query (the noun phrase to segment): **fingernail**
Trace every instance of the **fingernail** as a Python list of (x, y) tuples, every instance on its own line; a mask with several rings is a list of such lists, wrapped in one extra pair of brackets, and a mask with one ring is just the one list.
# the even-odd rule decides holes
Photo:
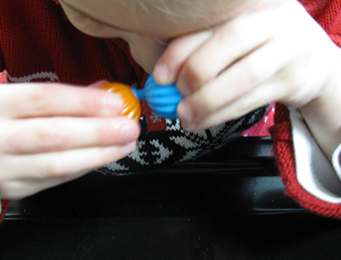
[(137, 142), (135, 141), (133, 142), (132, 142), (128, 144), (125, 146), (126, 152), (128, 154), (132, 153), (135, 149), (137, 144)]
[(123, 125), (120, 130), (122, 138), (125, 141), (123, 142), (129, 143), (135, 140), (136, 140), (136, 133), (133, 129), (132, 126), (127, 124), (128, 125)]
[(189, 131), (194, 131), (195, 129), (195, 125), (193, 122), (193, 112), (190, 106), (184, 102), (180, 102), (178, 106), (177, 111), (178, 114), (181, 119), (181, 124), (183, 128)]
[(158, 83), (163, 84), (168, 84), (169, 78), (169, 71), (168, 67), (164, 64), (158, 64), (160, 65), (156, 65), (154, 72), (154, 79), (158, 81)]
[(177, 111), (178, 114), (181, 119), (187, 121), (192, 121), (193, 119), (193, 112), (191, 106), (183, 100), (178, 104)]
[(191, 94), (192, 93), (191, 90), (186, 83), (182, 77), (179, 77), (176, 83), (177, 88), (180, 90), (183, 95), (187, 96)]
[(196, 130), (196, 125), (192, 124), (192, 123), (181, 120), (181, 127), (187, 131), (190, 132), (195, 132)]

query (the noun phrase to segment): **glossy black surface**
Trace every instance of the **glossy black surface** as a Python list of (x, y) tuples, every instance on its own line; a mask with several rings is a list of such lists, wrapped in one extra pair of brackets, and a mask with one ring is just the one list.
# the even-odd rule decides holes
[(341, 222), (325, 219), (303, 214), (294, 214), (255, 216), (231, 216), (227, 215), (220, 218), (209, 216), (169, 216), (157, 217), (153, 216), (137, 217), (96, 218), (7, 221), (0, 226), (0, 259), (4, 260), (29, 259), (77, 259), (90, 260), (99, 259), (168, 260), (220, 260), (224, 259), (239, 260), (315, 260), (340, 259)]
[(237, 212), (243, 214), (265, 214), (294, 211), (301, 211), (292, 200), (284, 196), (284, 187), (279, 176), (274, 160), (271, 156), (272, 142), (267, 138), (241, 138), (231, 145), (220, 150), (211, 155), (194, 162), (190, 162), (131, 176), (108, 176), (93, 172), (77, 180), (19, 201), (12, 201), (6, 215), (6, 219), (41, 218), (94, 217), (144, 216), (148, 215), (161, 216), (188, 215), (220, 215), (226, 212)]
[(188, 260), (245, 259), (341, 259), (341, 252), (338, 241), (341, 237), (341, 225), (339, 221), (316, 217), (299, 208), (294, 202), (283, 194), (284, 188), (271, 154), (272, 142), (267, 138), (240, 138), (236, 142), (208, 157), (203, 158), (198, 161), (156, 170), (145, 174), (122, 177), (105, 176), (94, 172), (80, 179), (18, 201), (12, 201), (4, 221), (0, 226), (0, 259), (139, 259), (184, 259)]

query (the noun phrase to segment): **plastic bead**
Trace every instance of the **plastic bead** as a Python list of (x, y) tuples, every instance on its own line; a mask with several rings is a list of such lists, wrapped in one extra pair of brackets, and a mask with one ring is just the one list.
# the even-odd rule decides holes
[(146, 81), (144, 89), (132, 89), (140, 101), (146, 99), (147, 103), (154, 113), (165, 118), (173, 119), (177, 119), (178, 117), (176, 110), (179, 103), (183, 98), (182, 94), (178, 90), (175, 83), (167, 85), (160, 85), (156, 83), (153, 77), (153, 74), (151, 74)]

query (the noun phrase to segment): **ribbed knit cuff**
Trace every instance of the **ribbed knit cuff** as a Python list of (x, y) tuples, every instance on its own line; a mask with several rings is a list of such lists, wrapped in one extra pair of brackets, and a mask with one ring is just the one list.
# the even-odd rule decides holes
[(314, 213), (327, 217), (332, 217), (341, 219), (341, 203), (332, 203), (321, 200), (305, 190), (299, 183), (297, 177), (296, 170), (295, 153), (293, 144), (292, 129), (288, 110), (283, 104), (276, 104), (275, 117), (274, 119), (275, 123), (269, 130), (274, 141), (274, 152), (277, 164), (281, 177), (286, 188), (286, 194), (297, 202), (301, 207), (305, 208)]

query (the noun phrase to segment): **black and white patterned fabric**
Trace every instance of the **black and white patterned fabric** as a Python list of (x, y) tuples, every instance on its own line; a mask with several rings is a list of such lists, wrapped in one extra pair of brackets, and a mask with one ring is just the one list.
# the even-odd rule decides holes
[(105, 166), (97, 170), (101, 173), (115, 175), (123, 175), (136, 173), (150, 170), (156, 167), (165, 166), (172, 164), (196, 159), (208, 153), (225, 145), (232, 140), (239, 136), (242, 132), (246, 130), (262, 119), (268, 107), (263, 107), (240, 118), (196, 133), (190, 133), (182, 129), (179, 120), (166, 120), (166, 129), (161, 131), (147, 132), (147, 124), (145, 116), (140, 120), (142, 132), (135, 150), (128, 156), (118, 161)]

